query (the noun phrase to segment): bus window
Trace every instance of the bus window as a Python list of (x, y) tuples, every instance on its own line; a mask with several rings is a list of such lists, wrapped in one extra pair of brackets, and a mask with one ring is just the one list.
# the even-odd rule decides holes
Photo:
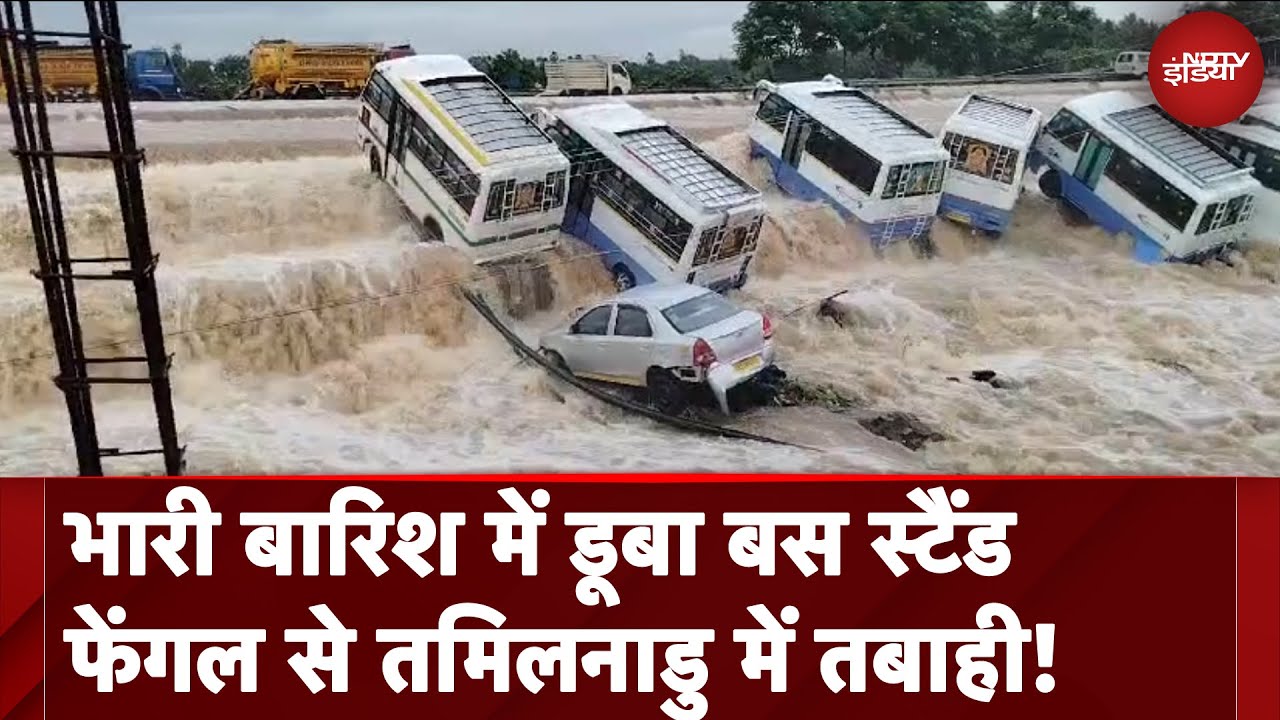
[(1197, 229), (1197, 234), (1218, 230), (1248, 220), (1252, 214), (1252, 196), (1242, 195), (1231, 199), (1225, 203), (1215, 203), (1208, 206), (1203, 215)]
[(788, 102), (775, 94), (770, 94), (765, 100), (761, 102), (756, 113), (756, 117), (780, 133), (784, 133), (789, 113), (793, 110), (793, 106)]
[(626, 217), (660, 250), (672, 260), (679, 261), (693, 227), (620, 169), (615, 168), (596, 176), (596, 184), (603, 199)]
[(948, 132), (945, 136), (943, 144), (951, 154), (950, 168), (980, 177), (996, 180), (1005, 184), (1013, 184), (1014, 173), (1019, 157), (1019, 152), (1015, 149)]
[(1184, 231), (1197, 205), (1190, 197), (1167, 182), (1156, 173), (1119, 148), (1113, 148), (1111, 160), (1104, 171), (1104, 175), (1179, 231)]
[(927, 162), (908, 165), (899, 165), (890, 167), (882, 197), (884, 199), (911, 197), (941, 192), (943, 173), (941, 163)]
[(365, 87), (363, 95), (364, 101), (370, 104), (374, 109), (385, 121), (389, 120), (392, 105), (395, 96), (394, 92), (382, 76), (375, 72)]
[(1045, 127), (1047, 133), (1071, 149), (1076, 151), (1080, 149), (1084, 135), (1090, 130), (1090, 126), (1069, 110), (1061, 109)]
[(881, 168), (881, 163), (846, 140), (832, 133), (823, 126), (817, 126), (807, 142), (806, 151), (816, 159), (865, 193), (870, 195)]
[(473, 208), (479, 191), (479, 179), (427, 125), (422, 118), (415, 116), (408, 144), (409, 150), (415, 155), (455, 201), (469, 214)]

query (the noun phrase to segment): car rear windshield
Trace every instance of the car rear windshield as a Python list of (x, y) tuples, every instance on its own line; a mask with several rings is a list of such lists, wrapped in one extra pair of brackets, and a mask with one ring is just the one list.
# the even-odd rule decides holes
[(709, 292), (684, 301), (662, 310), (662, 314), (673, 327), (682, 334), (691, 333), (737, 315), (740, 311), (717, 293)]

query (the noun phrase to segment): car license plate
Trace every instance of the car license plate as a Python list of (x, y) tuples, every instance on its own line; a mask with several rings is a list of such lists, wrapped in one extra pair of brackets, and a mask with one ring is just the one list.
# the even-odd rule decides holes
[(734, 370), (739, 373), (751, 371), (757, 368), (762, 364), (762, 359), (758, 354), (735, 362), (733, 366)]
[(952, 221), (967, 225), (971, 223), (971, 220), (969, 216), (958, 212), (949, 212), (946, 216)]

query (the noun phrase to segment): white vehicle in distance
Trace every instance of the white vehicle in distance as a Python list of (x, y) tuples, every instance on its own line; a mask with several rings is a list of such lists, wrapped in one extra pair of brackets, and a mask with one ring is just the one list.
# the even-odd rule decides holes
[(1144, 79), (1148, 73), (1149, 52), (1127, 51), (1119, 54), (1113, 64), (1113, 72), (1121, 76)]
[(623, 95), (630, 94), (632, 86), (631, 78), (623, 62), (615, 58), (588, 57), (584, 58), (553, 61), (547, 61), (544, 66), (546, 82), (542, 95), (577, 96), (588, 95)]
[(577, 377), (646, 389), (652, 405), (666, 414), (680, 414), (699, 389), (711, 390), (722, 412), (729, 415), (728, 391), (752, 381), (767, 392), (786, 375), (774, 365), (773, 328), (767, 315), (737, 307), (720, 294), (701, 286), (681, 283), (641, 285), (578, 312), (570, 326), (542, 335), (538, 351), (551, 363)]

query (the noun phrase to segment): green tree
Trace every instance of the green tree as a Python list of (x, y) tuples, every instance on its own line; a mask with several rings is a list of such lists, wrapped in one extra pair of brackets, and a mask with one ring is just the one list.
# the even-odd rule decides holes
[(834, 3), (816, 2), (753, 1), (749, 3), (745, 16), (734, 23), (735, 47), (741, 66), (748, 67), (761, 60), (792, 59), (817, 56), (835, 48), (838, 44), (833, 19)]

